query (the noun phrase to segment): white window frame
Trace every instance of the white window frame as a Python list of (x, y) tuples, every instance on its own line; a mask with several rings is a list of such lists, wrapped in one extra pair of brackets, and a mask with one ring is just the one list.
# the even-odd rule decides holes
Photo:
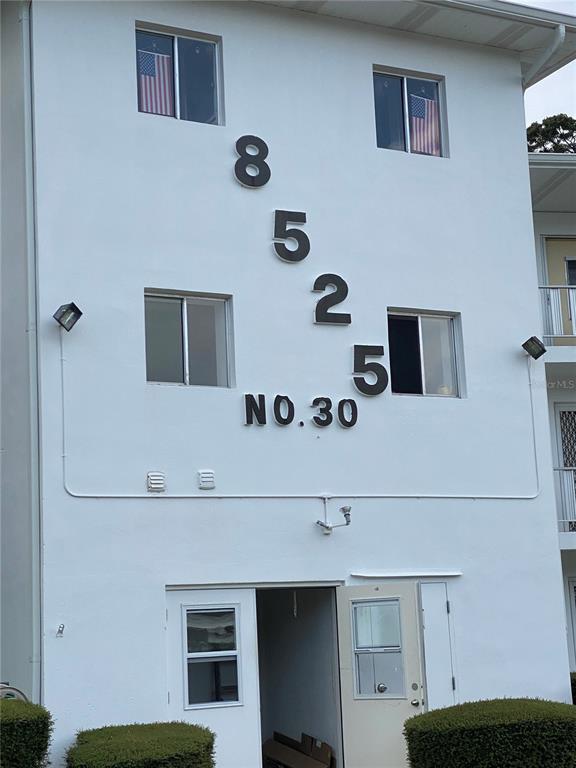
[[(354, 699), (371, 700), (380, 700), (384, 699), (393, 700), (404, 700), (407, 698), (406, 673), (404, 661), (402, 624), (402, 606), (401, 599), (396, 597), (375, 599), (373, 598), (361, 599), (363, 598), (351, 600), (350, 608), (352, 648), (352, 654), (354, 673)], [(393, 603), (398, 604), (400, 640), (400, 645), (396, 646), (357, 649), (357, 639), (355, 615), (355, 608), (360, 605), (365, 606), (378, 605), (383, 603)], [(358, 655), (372, 653), (380, 653), (399, 652), (401, 653), (404, 688), (404, 696), (391, 695), (386, 693), (360, 694), (360, 682), (358, 676)]]
[[(240, 623), (240, 603), (233, 603), (211, 604), (185, 604), (181, 605), (182, 629), (183, 710), (190, 710), (235, 707), (243, 705), (243, 696), (241, 672)], [(194, 704), (189, 704), (188, 689), (188, 659), (218, 660), (232, 657), (236, 661), (238, 692), (238, 701), (211, 702)], [(187, 636), (187, 611), (192, 611), (204, 613), (223, 611), (234, 611), (236, 647), (235, 651), (223, 651), (188, 653)]]
[[(445, 87), (445, 80), (443, 76), (379, 66), (373, 64), (373, 74), (381, 74), (402, 79), (402, 98), (403, 120), (405, 143), (404, 153), (429, 157), (448, 158), (448, 140)], [(438, 105), (440, 140), (440, 156), (412, 151), (410, 136), (407, 83), (407, 79), (416, 79), (434, 83), (438, 86)], [(388, 149), (383, 146), (378, 149)]]
[[(217, 119), (215, 124), (196, 121), (183, 121), (187, 122), (195, 122), (199, 124), (221, 126), (225, 125), (224, 118), (222, 37), (197, 32), (183, 31), (178, 29), (156, 25), (149, 25), (145, 22), (137, 22), (135, 31), (158, 35), (173, 38), (173, 70), (174, 92), (174, 118), (180, 121), (179, 70), (178, 39), (182, 38), (211, 43), (215, 45), (215, 76), (216, 98)], [(141, 114), (155, 114), (151, 113), (141, 112)], [(137, 95), (139, 85), (137, 81)], [(168, 115), (159, 115), (165, 117)]]
[[(435, 397), (443, 399), (461, 399), (463, 395), (463, 381), (461, 356), (459, 348), (460, 331), (458, 321), (461, 315), (449, 313), (403, 310), (399, 308), (388, 308), (387, 317), (400, 316), (418, 317), (418, 332), (419, 346), (420, 368), (423, 393), (411, 393), (391, 392), (395, 396), (424, 397)], [(425, 392), (426, 386), (422, 330), (422, 319), (427, 317), (450, 320), (451, 337), (450, 342), (455, 374), (456, 393), (445, 395), (437, 393), (429, 393)]]
[[(147, 379), (147, 384), (164, 386), (168, 385), (194, 387), (205, 387), (227, 389), (233, 388), (234, 384), (233, 334), (232, 295), (185, 292), (174, 292), (145, 288), (144, 293), (144, 305), (147, 298), (163, 298), (175, 300), (179, 300), (181, 305), (182, 347), (184, 382), (160, 381), (151, 381)], [(190, 383), (188, 337), (187, 306), (187, 299), (203, 300), (208, 303), (223, 302), (224, 306), (225, 327), (224, 332), (225, 337), (226, 371), (226, 383), (210, 385)]]

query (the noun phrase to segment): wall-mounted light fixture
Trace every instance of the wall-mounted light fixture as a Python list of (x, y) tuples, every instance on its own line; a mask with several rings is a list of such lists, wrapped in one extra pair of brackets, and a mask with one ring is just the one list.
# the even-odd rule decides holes
[(545, 354), (547, 350), (543, 343), (539, 338), (533, 336), (528, 339), (522, 344), (522, 348), (535, 360)]
[(76, 304), (72, 302), (60, 306), (53, 316), (56, 321), (68, 332), (69, 332), (83, 314)]

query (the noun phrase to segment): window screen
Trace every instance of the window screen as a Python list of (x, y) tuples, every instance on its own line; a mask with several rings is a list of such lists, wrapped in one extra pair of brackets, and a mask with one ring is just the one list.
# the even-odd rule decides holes
[(374, 89), (377, 143), (377, 147), (399, 150), (406, 149), (404, 123), (403, 86), (402, 78), (381, 73), (374, 73)]
[(217, 95), (216, 43), (186, 38), (179, 38), (178, 43), (180, 119), (213, 124), (218, 123)]
[(160, 115), (171, 116), (184, 120), (212, 124), (219, 124), (218, 104), (218, 42), (181, 35), (172, 36), (145, 30), (136, 30), (136, 50), (139, 111)]
[(157, 382), (175, 382), (184, 383), (184, 368), (181, 299), (147, 296), (145, 300), (146, 365), (147, 380)]
[(393, 313), (388, 315), (388, 325), (392, 392), (404, 394), (420, 394), (458, 397), (458, 387), (456, 357), (454, 334), (454, 318), (437, 315), (405, 315)]
[(229, 386), (229, 332), (228, 328), (229, 300), (206, 296), (171, 297), (146, 294), (145, 300), (146, 368), (148, 381), (210, 386)]
[(237, 617), (235, 607), (219, 609), (202, 608), (186, 610), (186, 664), (187, 702), (189, 706), (239, 701), (237, 626)]
[(377, 147), (438, 156), (442, 155), (440, 107), (440, 90), (438, 81), (431, 79), (406, 77), (379, 72), (373, 72)]

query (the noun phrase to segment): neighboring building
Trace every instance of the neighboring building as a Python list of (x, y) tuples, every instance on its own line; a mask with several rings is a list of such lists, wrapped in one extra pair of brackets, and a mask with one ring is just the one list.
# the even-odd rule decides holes
[[(175, 719), (204, 723), (217, 732), (217, 768), (252, 768), (260, 764), (261, 743), (278, 730), (298, 739), (302, 730), (333, 745), (339, 767), (396, 768), (404, 764), (403, 721), (415, 712), (471, 699), (523, 695), (570, 700), (555, 495), (560, 488), (574, 505), (573, 471), (552, 473), (552, 464), (573, 464), (567, 441), (561, 460), (551, 456), (546, 381), (571, 380), (572, 346), (553, 344), (544, 361), (528, 358), (520, 344), (543, 331), (534, 254), (522, 89), (576, 57), (576, 19), (506, 2), (165, 3), (15, 2), (2, 3), (3, 280), (2, 677), (44, 703), (55, 716), (54, 766), (79, 729), (114, 723)], [(538, 212), (554, 176), (535, 193), (536, 227), (548, 248), (549, 275), (572, 251), (545, 238), (574, 236), (573, 218)], [(546, 339), (573, 336), (571, 289), (548, 290)], [(68, 334), (52, 318), (59, 306), (74, 301), (84, 314)], [(562, 550), (575, 547), (571, 540), (572, 508), (563, 513)], [(564, 582), (573, 590), (574, 563), (565, 551)], [(566, 405), (565, 390), (547, 389), (552, 400)], [(531, 164), (535, 176), (548, 173), (537, 157)]]
[(543, 324), (540, 332), (548, 349), (545, 358), (546, 379), (547, 383), (559, 535), (566, 601), (566, 617), (571, 671), (576, 671), (576, 155), (530, 154), (530, 164), (535, 240)]

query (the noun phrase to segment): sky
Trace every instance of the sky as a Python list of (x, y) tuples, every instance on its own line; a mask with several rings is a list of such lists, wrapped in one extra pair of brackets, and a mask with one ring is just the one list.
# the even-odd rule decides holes
[[(576, 118), (576, 60), (530, 88), (525, 92), (525, 112), (527, 125), (535, 121), (539, 121), (548, 116), (564, 112)], [(522, 0), (522, 4), (529, 5), (576, 16), (576, 0)], [(518, 0), (509, 0), (514, 3)]]

